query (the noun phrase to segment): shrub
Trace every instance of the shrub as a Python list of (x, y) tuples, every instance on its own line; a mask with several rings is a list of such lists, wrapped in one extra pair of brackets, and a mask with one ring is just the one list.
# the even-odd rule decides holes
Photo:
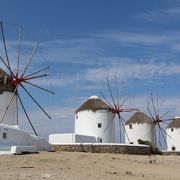
[(145, 141), (140, 139), (138, 139), (138, 144), (147, 145), (151, 146), (150, 147), (151, 154), (162, 155), (162, 152), (154, 145), (150, 142), (149, 141)]

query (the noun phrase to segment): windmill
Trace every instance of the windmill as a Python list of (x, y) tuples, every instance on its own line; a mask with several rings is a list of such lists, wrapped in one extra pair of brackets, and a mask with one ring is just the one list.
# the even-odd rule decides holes
[(101, 95), (110, 107), (112, 111), (113, 114), (114, 112), (114, 115), (112, 119), (110, 119), (108, 124), (104, 130), (104, 132), (105, 132), (110, 124), (116, 117), (117, 115), (119, 126), (119, 133), (120, 143), (122, 140), (121, 131), (121, 127), (122, 127), (129, 142), (129, 138), (127, 133), (125, 129), (125, 125), (123, 124), (127, 121), (122, 117), (122, 113), (132, 112), (138, 110), (134, 108), (123, 108), (123, 106), (127, 100), (128, 98), (125, 99), (121, 102), (123, 103), (120, 103), (119, 96), (119, 94), (117, 82), (117, 78), (115, 75), (115, 82), (116, 88), (115, 86), (116, 95), (116, 99), (114, 96), (112, 92), (112, 87), (111, 89), (110, 83), (108, 78), (106, 79), (109, 92), (110, 96), (112, 102), (111, 102), (106, 98), (102, 92), (101, 93), (100, 91)]
[(38, 136), (38, 135), (30, 119), (23, 102), (19, 90), (22, 89), (22, 93), (23, 92), (32, 99), (32, 100), (43, 113), (50, 119), (52, 118), (50, 116), (31, 94), (28, 88), (26, 85), (36, 88), (49, 93), (54, 94), (53, 92), (36, 84), (33, 83), (32, 80), (37, 79), (39, 79), (47, 76), (47, 73), (44, 72), (49, 69), (49, 67), (43, 68), (28, 74), (29, 73), (27, 73), (30, 67), (33, 58), (37, 50), (38, 44), (38, 43), (35, 45), (33, 50), (28, 60), (26, 65), (22, 71), (21, 73), (20, 70), (20, 60), (21, 44), (22, 30), (22, 26), (20, 27), (18, 35), (18, 44), (17, 61), (17, 65), (15, 70), (13, 72), (11, 63), (8, 52), (6, 40), (3, 26), (3, 22), (1, 20), (0, 25), (0, 29), (2, 37), (3, 46), (5, 54), (5, 58), (1, 57), (0, 55), (0, 59), (8, 71), (9, 74), (8, 74), (6, 82), (4, 80), (4, 83), (6, 83), (10, 85), (13, 89), (12, 94), (7, 103), (5, 110), (0, 119), (0, 123), (4, 123), (3, 122), (14, 99), (16, 100), (17, 118), (17, 125), (19, 124), (18, 115), (19, 104), (21, 105), (22, 109), (23, 110), (28, 121), (36, 136)]
[[(171, 136), (167, 134), (167, 132), (163, 129), (162, 124), (166, 124), (166, 125), (170, 124), (168, 122), (173, 120), (172, 118), (166, 119), (168, 118), (165, 118), (168, 113), (170, 112), (168, 111), (166, 112), (162, 114), (163, 113), (161, 113), (164, 101), (160, 102), (159, 101), (158, 95), (155, 99), (151, 93), (150, 100), (150, 102), (148, 102), (147, 107), (149, 114), (152, 120), (152, 123), (157, 127), (158, 135), (159, 144), (162, 148), (161, 140), (161, 136), (163, 140), (166, 146), (167, 146), (167, 141), (166, 143), (165, 135), (167, 135), (167, 137), (171, 138)], [(155, 137), (156, 139), (156, 134)]]

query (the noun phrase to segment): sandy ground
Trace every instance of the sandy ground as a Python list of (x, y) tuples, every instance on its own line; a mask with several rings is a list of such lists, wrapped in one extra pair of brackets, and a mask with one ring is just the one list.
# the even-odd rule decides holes
[(8, 155), (0, 155), (0, 179), (4, 180), (8, 179), (19, 180), (25, 179), (27, 180), (31, 179), (35, 180), (42, 179), (57, 179), (80, 180), (98, 179), (107, 180), (115, 179), (120, 180), (146, 180), (144, 179), (153, 180), (180, 180), (180, 156), (149, 156), (110, 154), (83, 153), (69, 152), (41, 152), (40, 154), (18, 155), (20, 156)]

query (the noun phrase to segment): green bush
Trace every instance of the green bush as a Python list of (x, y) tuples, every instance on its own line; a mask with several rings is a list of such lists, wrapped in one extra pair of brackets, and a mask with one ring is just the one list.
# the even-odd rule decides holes
[(138, 144), (147, 145), (149, 145), (150, 146), (151, 154), (162, 155), (162, 152), (154, 145), (150, 142), (149, 141), (145, 141), (140, 139), (138, 139)]

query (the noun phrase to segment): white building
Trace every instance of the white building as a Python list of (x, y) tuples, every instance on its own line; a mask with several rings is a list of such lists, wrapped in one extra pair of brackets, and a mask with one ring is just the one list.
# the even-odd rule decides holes
[[(128, 138), (125, 135), (125, 143), (130, 144), (128, 143), (137, 145), (138, 143), (138, 139), (151, 142), (153, 144), (155, 144), (156, 140), (155, 139), (155, 126), (150, 118), (142, 112), (139, 112), (139, 111), (132, 115), (132, 117), (126, 122), (125, 127), (125, 129), (128, 135)], [(129, 141), (128, 139), (129, 138)]]
[[(3, 120), (0, 124), (0, 152), (5, 149), (9, 151), (10, 151), (12, 146), (13, 147), (18, 146), (18, 148), (24, 149), (25, 148), (27, 152), (29, 151), (29, 147), (34, 147), (38, 150), (48, 150), (48, 151), (52, 150), (52, 148), (50, 144), (44, 139), (40, 137), (32, 135), (22, 130), (18, 127), (17, 116), (16, 95), (14, 97), (5, 115), (5, 117), (4, 114), (7, 108), (15, 89), (11, 83), (11, 79), (9, 75), (5, 73), (1, 68), (0, 70), (0, 121)], [(2, 120), (3, 115), (4, 117)]]
[(114, 113), (112, 113), (111, 108), (97, 96), (91, 96), (81, 107), (76, 110), (75, 115), (75, 134), (79, 134), (98, 137), (102, 140), (99, 140), (104, 143), (115, 143), (115, 130)]
[(170, 151), (180, 151), (180, 117), (175, 117), (167, 127), (166, 129), (166, 133), (169, 135), (166, 135), (167, 141), (167, 150)]
[[(10, 82), (10, 78), (8, 74), (6, 74), (1, 68), (0, 70), (0, 122), (1, 120), (3, 115), (13, 94), (14, 93), (14, 89)], [(8, 111), (4, 117), (2, 124), (3, 123), (9, 125), (17, 125), (17, 120), (16, 101), (16, 95), (15, 95), (12, 101), (10, 106), (9, 107)]]
[(75, 133), (71, 134), (51, 134), (49, 137), (49, 142), (52, 144), (76, 143), (115, 143), (115, 127), (114, 116), (115, 116), (112, 112), (111, 108), (97, 96), (91, 96), (90, 98), (75, 111)]
[(52, 149), (51, 145), (43, 138), (42, 138), (38, 136), (32, 135), (20, 129), (16, 126), (12, 126), (3, 124), (0, 124), (0, 151), (4, 148), (6, 148), (6, 150), (10, 150), (12, 146), (32, 146), (36, 147), (37, 150), (40, 150), (51, 151)]

